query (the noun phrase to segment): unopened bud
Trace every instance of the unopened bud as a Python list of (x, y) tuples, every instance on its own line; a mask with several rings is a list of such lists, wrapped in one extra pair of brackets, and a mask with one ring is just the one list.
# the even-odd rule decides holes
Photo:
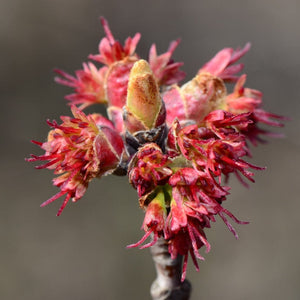
[(220, 106), (224, 101), (226, 94), (226, 87), (221, 79), (205, 72), (202, 72), (185, 84), (180, 88), (175, 85), (169, 90), (164, 93), (163, 98), (166, 106), (167, 116), (166, 120), (168, 125), (171, 125), (175, 117), (177, 117), (179, 121), (187, 123), (187, 121), (193, 121), (199, 124), (209, 112), (220, 108)]
[(158, 126), (164, 123), (163, 110), (163, 106), (158, 85), (150, 68), (148, 63), (144, 60), (139, 60), (134, 65), (130, 73), (124, 119), (126, 128), (131, 133), (143, 130), (149, 130)]

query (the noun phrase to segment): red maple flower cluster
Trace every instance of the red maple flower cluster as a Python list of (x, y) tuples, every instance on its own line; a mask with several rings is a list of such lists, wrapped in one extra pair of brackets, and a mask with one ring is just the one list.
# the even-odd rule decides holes
[[(173, 61), (172, 56), (180, 40), (173, 41), (165, 53), (158, 55), (155, 43), (151, 47), (148, 61), (141, 59), (135, 51), (140, 38), (140, 33), (126, 40), (124, 46), (114, 38), (105, 19), (100, 18), (106, 35), (99, 43), (99, 53), (88, 57), (103, 66), (98, 67), (92, 62), (84, 63), (82, 70), (75, 71), (75, 77), (57, 69), (58, 76), (55, 80), (59, 83), (73, 88), (73, 92), (65, 97), (71, 106), (73, 117), (61, 116), (62, 123), (47, 121), (51, 128), (46, 142), (33, 142), (40, 146), (46, 153), (39, 156), (33, 155), (27, 161), (46, 161), (36, 169), (47, 168), (53, 170), (57, 176), (52, 183), (61, 190), (41, 205), (46, 205), (61, 197), (66, 196), (58, 212), (60, 214), (70, 199), (77, 201), (84, 195), (89, 183), (93, 178), (108, 174), (127, 175), (132, 186), (137, 190), (140, 206), (146, 211), (142, 229), (146, 232), (138, 243), (127, 246), (145, 248), (155, 244), (160, 236), (166, 240), (171, 257), (184, 256), (182, 279), (185, 279), (188, 256), (191, 256), (197, 269), (198, 265), (196, 258), (203, 259), (198, 250), (204, 245), (208, 253), (211, 248), (204, 231), (219, 216), (233, 234), (238, 237), (228, 218), (239, 224), (244, 224), (222, 205), (229, 194), (228, 179), (232, 173), (246, 186), (246, 180), (254, 182), (254, 170), (263, 170), (244, 159), (250, 156), (249, 141), (255, 145), (262, 140), (261, 135), (273, 135), (264, 129), (260, 128), (260, 124), (281, 127), (284, 118), (262, 110), (262, 92), (245, 87), (246, 75), (237, 75), (244, 68), (243, 64), (236, 62), (251, 48), (249, 43), (242, 49), (225, 48), (199, 70), (193, 79), (180, 86), (179, 82), (184, 79), (185, 74), (180, 68), (184, 63)], [(85, 114), (82, 110), (93, 104), (104, 104), (107, 108), (108, 119), (98, 114)], [(232, 93), (227, 93), (228, 83), (235, 83)], [(144, 244), (149, 237), (151, 242)]]

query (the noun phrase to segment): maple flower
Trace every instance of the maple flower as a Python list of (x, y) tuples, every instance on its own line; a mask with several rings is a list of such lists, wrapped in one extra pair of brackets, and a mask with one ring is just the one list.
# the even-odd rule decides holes
[(130, 163), (129, 168), (128, 174), (130, 183), (136, 188), (139, 196), (140, 197), (150, 192), (159, 185), (164, 185), (172, 174), (172, 170), (168, 166), (171, 162), (168, 158), (168, 156), (162, 153), (162, 151), (158, 145), (154, 143), (147, 143), (145, 146), (141, 147), (132, 159)]
[[(170, 239), (168, 249), (172, 259), (174, 259), (179, 255), (183, 256), (184, 258), (182, 269), (182, 274), (181, 279), (182, 283), (185, 279), (188, 260), (188, 255), (192, 256), (193, 263), (197, 271), (199, 271), (199, 266), (196, 258), (201, 259), (199, 260), (204, 260), (204, 257), (200, 255), (198, 251), (201, 247), (205, 245), (209, 245), (206, 239), (206, 236), (201, 225), (200, 221), (194, 218), (186, 217), (186, 225), (183, 227)], [(207, 249), (206, 252), (210, 252)]]
[(241, 178), (240, 173), (253, 182), (254, 173), (247, 169), (252, 168), (258, 170), (262, 170), (265, 168), (258, 167), (243, 160), (242, 157), (248, 155), (248, 148), (247, 148), (244, 136), (240, 134), (236, 135), (231, 134), (229, 138), (221, 139), (215, 135), (212, 131), (202, 127), (198, 128), (198, 125), (191, 125), (182, 129), (178, 134), (177, 142), (183, 156), (193, 163), (195, 169), (198, 169), (202, 171), (211, 172), (215, 176), (219, 177), (219, 181), (221, 181), (221, 175), (224, 174), (227, 182), (230, 173), (234, 173), (241, 182), (245, 185), (247, 185)]
[(246, 76), (244, 73), (238, 80), (235, 85), (233, 92), (227, 96), (224, 100), (224, 105), (226, 110), (233, 114), (250, 113), (249, 120), (251, 120), (251, 124), (249, 126), (240, 128), (241, 132), (255, 145), (257, 145), (257, 142), (264, 142), (259, 136), (260, 134), (272, 136), (276, 136), (277, 135), (266, 130), (259, 128), (258, 125), (260, 123), (276, 127), (283, 127), (282, 121), (287, 119), (283, 117), (272, 113), (267, 112), (261, 108), (262, 104), (262, 97), (263, 95), (260, 91), (244, 87), (246, 80)]
[(122, 138), (113, 128), (112, 123), (100, 115), (96, 114), (86, 115), (73, 105), (72, 110), (74, 118), (66, 116), (61, 117), (63, 123), (59, 125), (56, 121), (47, 123), (54, 129), (49, 132), (47, 141), (43, 143), (34, 141), (33, 142), (41, 147), (46, 153), (40, 156), (30, 155), (33, 157), (26, 160), (31, 161), (48, 161), (47, 163), (36, 167), (38, 169), (48, 168), (54, 170), (54, 174), (60, 175), (53, 180), (53, 184), (61, 189), (61, 191), (40, 205), (44, 206), (54, 201), (62, 196), (66, 196), (57, 214), (59, 216), (70, 199), (74, 202), (82, 198), (91, 180), (102, 175), (111, 173), (117, 166), (119, 162), (124, 148)]
[(150, 47), (149, 58), (148, 60), (151, 68), (159, 85), (169, 85), (177, 83), (184, 79), (186, 73), (178, 69), (184, 64), (181, 62), (174, 62), (171, 58), (176, 48), (180, 42), (180, 38), (176, 40), (171, 42), (167, 51), (167, 52), (162, 54), (158, 56), (157, 54), (156, 45), (154, 44)]
[[(149, 204), (145, 207), (146, 211), (142, 227), (141, 229), (145, 231), (145, 235), (136, 243), (127, 246), (127, 248), (139, 247), (142, 249), (153, 246), (157, 241), (158, 237), (162, 236), (164, 230), (167, 213), (164, 192), (162, 189), (158, 189), (155, 193), (154, 197)], [(152, 241), (148, 243), (141, 246), (152, 233), (153, 235)]]
[(107, 20), (101, 16), (101, 23), (107, 36), (102, 39), (99, 44), (99, 54), (94, 55), (90, 55), (89, 58), (102, 63), (106, 65), (110, 65), (117, 61), (123, 60), (124, 58), (132, 56), (136, 58), (135, 50), (141, 36), (140, 33), (136, 33), (133, 38), (129, 37), (127, 39), (125, 42), (124, 47), (119, 43), (121, 42), (116, 41), (110, 29)]
[[(121, 109), (124, 105), (126, 100), (128, 80), (130, 70), (138, 57), (134, 52), (140, 38), (139, 32), (133, 38), (129, 37), (126, 41), (124, 47), (119, 42), (115, 40), (105, 19), (101, 17), (101, 22), (107, 36), (100, 41), (99, 48), (99, 54), (95, 55), (90, 55), (89, 58), (107, 65), (98, 69), (93, 63), (83, 64), (83, 70), (76, 71), (76, 78), (60, 70), (54, 70), (63, 78), (55, 77), (55, 82), (75, 88), (75, 93), (66, 96), (65, 98), (73, 105), (80, 105), (79, 108), (83, 109), (92, 104), (97, 103), (104, 103), (110, 106), (108, 113), (111, 119), (120, 119), (122, 115)], [(116, 127), (120, 133), (123, 128), (119, 123)]]
[(214, 216), (219, 215), (233, 234), (237, 237), (236, 231), (228, 221), (226, 215), (239, 224), (246, 224), (247, 222), (240, 221), (227, 210), (220, 205), (225, 200), (228, 193), (228, 188), (219, 186), (207, 173), (198, 171), (191, 168), (188, 167), (180, 169), (170, 177), (169, 182), (171, 188), (172, 197), (169, 214), (166, 220), (165, 237), (169, 242), (169, 251), (172, 258), (176, 258), (178, 254), (183, 255), (184, 259), (182, 274), (182, 281), (185, 279), (188, 256), (189, 253), (197, 270), (198, 266), (196, 258), (203, 260), (204, 258), (197, 252), (204, 244), (208, 253), (210, 249), (210, 245), (207, 240), (203, 229), (210, 226), (210, 222), (215, 220)]
[(244, 67), (243, 63), (233, 64), (237, 61), (249, 51), (251, 44), (247, 43), (242, 49), (238, 47), (235, 51), (233, 48), (225, 48), (217, 53), (217, 54), (198, 71), (198, 75), (202, 72), (208, 72), (222, 79), (226, 82), (235, 82), (239, 79), (235, 74), (241, 71)]
[(101, 22), (107, 37), (102, 38), (99, 44), (99, 54), (93, 55), (89, 55), (89, 58), (96, 61), (104, 64), (108, 66), (108, 69), (105, 76), (104, 86), (104, 90), (108, 106), (109, 106), (107, 112), (110, 119), (114, 122), (116, 130), (121, 133), (125, 131), (122, 117), (123, 113), (122, 109), (125, 104), (127, 95), (127, 89), (130, 71), (133, 66), (134, 62), (138, 60), (138, 55), (134, 52), (141, 36), (139, 32), (132, 38), (128, 37), (123, 47), (114, 37), (105, 18), (101, 17)]
[(202, 223), (204, 227), (209, 227), (209, 220), (206, 216), (210, 217), (210, 213), (212, 215), (219, 213), (222, 209), (220, 205), (227, 197), (229, 188), (220, 186), (208, 173), (197, 170), (190, 167), (183, 167), (171, 176), (168, 183), (172, 187), (171, 191), (172, 195), (171, 208), (171, 214), (173, 208), (174, 215), (176, 220), (172, 221), (172, 217), (170, 215), (170, 231), (176, 233), (182, 225), (186, 223), (184, 215), (180, 215), (180, 211), (189, 216), (197, 219)]
[(205, 118), (203, 122), (205, 127), (209, 129), (217, 136), (221, 139), (233, 138), (241, 135), (235, 128), (235, 126), (239, 126), (239, 128), (247, 128), (252, 121), (250, 117), (251, 113), (243, 113), (236, 115), (226, 111), (220, 110), (216, 110), (209, 113)]
[(54, 71), (58, 74), (63, 77), (56, 77), (55, 80), (57, 83), (68, 86), (74, 88), (75, 92), (64, 97), (70, 102), (69, 105), (80, 105), (78, 108), (82, 110), (90, 105), (98, 103), (102, 104), (106, 104), (107, 100), (105, 96), (104, 83), (104, 79), (108, 68), (104, 66), (99, 69), (93, 64), (90, 61), (88, 64), (84, 63), (83, 66), (83, 70), (79, 70), (75, 72), (76, 77), (72, 76), (61, 70), (57, 69)]

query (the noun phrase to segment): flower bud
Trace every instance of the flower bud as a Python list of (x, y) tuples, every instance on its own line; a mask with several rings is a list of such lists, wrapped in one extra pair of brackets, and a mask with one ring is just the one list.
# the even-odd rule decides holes
[(221, 79), (208, 73), (202, 72), (193, 79), (185, 84), (180, 88), (174, 85), (172, 88), (164, 93), (163, 98), (166, 107), (167, 115), (166, 120), (168, 125), (171, 124), (175, 117), (177, 117), (179, 121), (187, 123), (187, 121), (195, 121), (198, 125), (208, 113), (216, 109), (220, 106), (220, 103), (226, 95), (226, 87)]
[(158, 127), (164, 123), (164, 110), (160, 94), (158, 85), (150, 68), (148, 63), (144, 60), (139, 60), (134, 65), (130, 73), (128, 86), (126, 106), (125, 107), (124, 118), (126, 129), (132, 134), (138, 131), (147, 130)]

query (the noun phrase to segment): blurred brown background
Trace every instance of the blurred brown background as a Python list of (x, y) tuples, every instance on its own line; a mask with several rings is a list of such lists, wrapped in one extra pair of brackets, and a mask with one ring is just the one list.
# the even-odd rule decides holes
[(264, 91), (265, 109), (293, 118), (282, 131), (287, 136), (255, 149), (251, 162), (268, 167), (267, 171), (257, 173), (255, 184), (248, 190), (232, 180), (232, 194), (225, 205), (240, 219), (250, 221), (251, 225), (235, 226), (241, 237), (237, 242), (220, 219), (207, 233), (212, 249), (210, 253), (205, 255), (206, 261), (201, 263), (198, 274), (190, 264), (187, 277), (193, 282), (192, 299), (229, 299), (233, 300), (300, 299), (299, 218), (300, 171), (299, 110), (300, 90), (299, 86), (300, 46), (299, 22), (300, 4), (299, 0), (218, 0), (187, 1), (171, 0), (150, 1), (86, 0), (2, 0), (0, 4), (1, 85), (1, 189), (0, 232), (1, 236), (0, 269), (0, 299), (52, 300), (149, 299), (149, 287), (156, 274), (148, 250), (126, 250), (124, 246), (138, 240), (142, 234), (140, 228), (144, 214), (138, 207), (136, 193), (123, 178), (110, 177), (94, 181), (83, 199), (77, 203), (68, 205), (61, 217), (54, 217), (61, 201), (42, 209), (38, 205), (58, 191), (51, 184), (51, 171), (35, 171), (32, 165), (23, 161), (31, 153), (42, 153), (29, 140), (44, 140), (48, 131), (45, 119), (58, 119), (59, 115), (70, 113), (62, 97), (71, 90), (54, 84), (52, 69), (58, 67), (71, 73), (80, 67), (88, 54), (97, 52), (98, 43), (103, 34), (98, 18), (101, 14), (108, 19), (114, 34), (121, 41), (138, 31), (143, 35), (137, 51), (146, 58), (151, 43), (156, 42), (160, 54), (167, 49), (169, 41), (181, 36), (183, 42), (175, 52), (176, 61), (185, 61), (184, 69), (190, 79), (200, 66), (222, 48), (242, 46), (248, 41), (252, 41), (252, 49), (243, 60), (248, 74), (247, 86)]

